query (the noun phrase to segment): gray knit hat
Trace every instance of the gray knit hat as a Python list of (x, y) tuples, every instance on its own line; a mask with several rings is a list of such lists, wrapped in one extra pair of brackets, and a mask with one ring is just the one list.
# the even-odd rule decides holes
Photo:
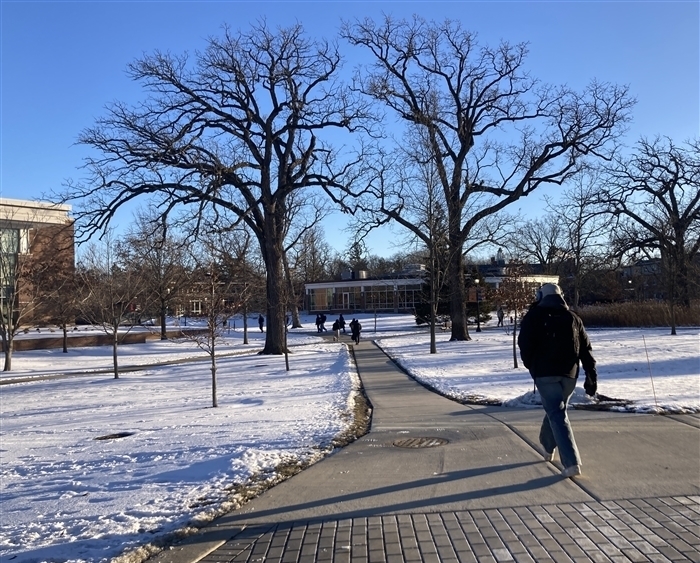
[(556, 294), (562, 296), (563, 294), (561, 288), (556, 284), (551, 283), (547, 283), (542, 286), (536, 293), (536, 301), (539, 302), (544, 297), (548, 295)]

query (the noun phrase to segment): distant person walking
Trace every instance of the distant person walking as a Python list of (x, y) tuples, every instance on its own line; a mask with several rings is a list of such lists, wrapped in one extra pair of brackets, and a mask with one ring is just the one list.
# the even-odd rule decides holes
[(521, 357), (525, 366), (529, 371), (541, 396), (542, 404), (546, 414), (540, 429), (539, 439), (544, 451), (545, 460), (551, 461), (557, 447), (563, 467), (562, 476), (573, 477), (581, 474), (581, 460), (567, 412), (569, 400), (575, 389), (581, 361), (586, 374), (584, 389), (589, 396), (594, 396), (597, 389), (597, 379), (596, 362), (592, 355), (590, 342), (581, 319), (568, 308), (559, 286), (555, 284), (545, 284), (538, 290), (536, 299), (522, 320), (518, 342)]
[(362, 327), (361, 323), (357, 319), (353, 318), (349, 325), (351, 332), (351, 337), (354, 342), (359, 345), (360, 338), (360, 334)]
[(504, 312), (501, 305), (499, 305), (497, 311), (497, 316), (498, 320), (497, 327), (501, 327), (504, 326)]
[(345, 335), (346, 333), (346, 323), (342, 313), (339, 316), (338, 320), (340, 327)]
[(259, 326), (261, 332), (264, 332), (264, 328), (265, 318), (264, 318), (261, 313), (258, 318), (258, 322)]
[(321, 326), (321, 331), (327, 331), (327, 329), (325, 326), (326, 320), (327, 322), (327, 317), (325, 314), (321, 313), (320, 319), (321, 321), (320, 328)]

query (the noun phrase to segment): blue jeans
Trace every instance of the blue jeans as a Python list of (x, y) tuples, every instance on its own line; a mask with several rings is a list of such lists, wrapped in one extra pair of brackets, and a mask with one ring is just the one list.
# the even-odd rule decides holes
[(581, 465), (581, 460), (567, 413), (568, 402), (576, 386), (576, 379), (559, 376), (536, 377), (535, 384), (540, 394), (546, 415), (542, 423), (539, 439), (545, 451), (551, 453), (555, 447), (559, 448), (560, 459), (565, 468), (575, 465)]

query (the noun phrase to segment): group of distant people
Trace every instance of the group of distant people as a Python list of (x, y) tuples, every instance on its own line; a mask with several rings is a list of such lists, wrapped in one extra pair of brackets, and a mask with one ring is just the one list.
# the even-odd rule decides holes
[[(346, 327), (346, 322), (342, 313), (341, 313), (336, 321), (335, 320), (332, 326), (332, 331), (335, 333), (334, 340), (338, 341), (340, 334), (341, 329), (343, 334), (347, 334)], [(353, 318), (347, 325), (350, 329), (353, 342), (359, 344), (362, 326), (356, 318)], [(317, 317), (317, 328), (319, 328), (319, 332), (326, 330), (325, 328), (326, 314), (319, 314)]]
[[(362, 327), (361, 323), (355, 317), (348, 325), (350, 329), (353, 342), (359, 344)], [(346, 322), (343, 315), (341, 313), (338, 318), (332, 325), (332, 329), (335, 334), (335, 340), (338, 340), (340, 331), (342, 330), (343, 334), (347, 334), (346, 329)], [(327, 316), (320, 312), (316, 317), (316, 322), (317, 332), (327, 332), (325, 325), (327, 321)], [(265, 319), (261, 313), (258, 317), (258, 323), (260, 331), (264, 333), (264, 327)], [(286, 319), (286, 324), (289, 325), (290, 320), (288, 315)]]
[(316, 321), (315, 323), (317, 328), (317, 332), (322, 332), (327, 331), (327, 327), (326, 329), (325, 324), (327, 322), (327, 318), (325, 314), (320, 313), (316, 315)]

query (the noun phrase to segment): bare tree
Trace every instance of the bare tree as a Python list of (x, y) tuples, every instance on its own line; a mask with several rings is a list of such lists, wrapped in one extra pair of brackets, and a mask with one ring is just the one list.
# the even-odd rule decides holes
[(265, 299), (264, 288), (265, 278), (264, 269), (260, 263), (259, 256), (253, 251), (250, 231), (239, 225), (222, 230), (218, 230), (212, 226), (209, 228), (210, 234), (205, 237), (203, 242), (207, 250), (207, 254), (216, 265), (217, 273), (217, 291), (226, 290), (225, 297), (226, 309), (221, 311), (232, 315), (241, 313), (243, 322), (243, 343), (248, 345), (248, 313), (255, 308), (259, 310), (264, 304)]
[(283, 264), (287, 285), (288, 305), (291, 315), (291, 322), (292, 328), (302, 328), (299, 312), (299, 305), (303, 295), (303, 278), (299, 277), (296, 266), (296, 262), (299, 258), (299, 252), (294, 249), (304, 240), (308, 241), (307, 234), (316, 231), (318, 224), (329, 214), (328, 202), (312, 195), (308, 195), (302, 192), (297, 192), (290, 195), (287, 207), (287, 232), (283, 256)]
[(521, 259), (511, 259), (509, 265), (507, 274), (497, 292), (497, 297), (504, 306), (508, 313), (512, 312), (513, 323), (512, 340), (513, 362), (513, 367), (518, 369), (517, 336), (518, 321), (525, 314), (526, 310), (533, 300), (533, 288), (524, 279), (529, 272), (526, 264)]
[(217, 258), (218, 250), (209, 240), (200, 245), (198, 255), (192, 258), (198, 263), (193, 274), (198, 278), (199, 295), (204, 298), (205, 308), (206, 330), (202, 332), (188, 332), (184, 333), (187, 338), (193, 341), (209, 355), (212, 386), (212, 407), (218, 407), (217, 390), (217, 346), (219, 341), (223, 336), (224, 327), (232, 312), (230, 289), (232, 281), (224, 272)]
[(289, 256), (298, 278), (304, 282), (310, 282), (325, 281), (332, 277), (331, 266), (334, 259), (334, 251), (325, 239), (321, 228), (317, 225), (303, 234), (294, 246), (290, 248)]
[(111, 335), (114, 379), (119, 378), (118, 349), (121, 328), (121, 339), (130, 332), (139, 308), (143, 308), (145, 304), (138, 300), (144, 296), (144, 281), (138, 269), (129, 267), (128, 262), (123, 259), (125, 255), (119, 251), (119, 242), (114, 239), (109, 231), (99, 243), (91, 243), (79, 259), (77, 273), (80, 295), (78, 307), (82, 318), (101, 329), (106, 335)]
[(132, 227), (123, 239), (122, 250), (130, 268), (139, 268), (143, 275), (144, 290), (148, 296), (148, 302), (154, 304), (159, 319), (161, 340), (167, 340), (166, 320), (168, 311), (172, 304), (177, 301), (178, 294), (185, 286), (190, 267), (185, 240), (173, 233), (173, 229), (150, 214), (138, 213)]
[(418, 264), (425, 264), (426, 261), (425, 252), (414, 248), (408, 247), (406, 250), (397, 252), (389, 257), (384, 257), (372, 254), (367, 257), (367, 269), (369, 277), (388, 277), (395, 273), (404, 271), (409, 265)]
[(403, 150), (405, 166), (398, 167), (404, 184), (405, 203), (403, 212), (397, 221), (412, 233), (416, 245), (427, 251), (428, 261), (428, 280), (430, 312), (430, 354), (437, 354), (436, 339), (436, 327), (440, 297), (448, 282), (447, 271), (451, 251), (447, 236), (447, 225), (446, 206), (440, 191), (439, 174), (429, 150), (428, 143), (424, 141), (416, 146)]
[(554, 274), (559, 272), (562, 261), (565, 257), (563, 250), (565, 243), (565, 228), (560, 218), (554, 213), (550, 212), (543, 216), (524, 222), (514, 230), (508, 241), (508, 247), (526, 262), (531, 260), (543, 267), (543, 273)]
[[(366, 20), (343, 24), (341, 33), (351, 44), (364, 47), (373, 59), (373, 65), (358, 72), (356, 83), (359, 90), (373, 99), (381, 102), (410, 126), (424, 130), (438, 170), (447, 210), (449, 245), (454, 251), (450, 265), (452, 340), (468, 340), (462, 246), (480, 222), (543, 185), (562, 183), (578, 171), (586, 157), (610, 158), (617, 138), (628, 120), (633, 101), (624, 87), (593, 82), (582, 93), (563, 86), (542, 86), (523, 69), (528, 46), (503, 43), (494, 48), (477, 44), (475, 35), (464, 30), (455, 22), (434, 23), (415, 16), (412, 21), (396, 21), (387, 16), (381, 24)], [(403, 200), (397, 191), (375, 187), (372, 193), (376, 211), (395, 218), (401, 215)]]
[(424, 200), (426, 204), (424, 225), (428, 236), (430, 307), (430, 354), (437, 354), (436, 341), (436, 325), (440, 295), (447, 282), (447, 273), (446, 268), (450, 261), (450, 251), (446, 235), (446, 221), (445, 210), (436, 196), (437, 185), (434, 181), (434, 177), (430, 170), (426, 170), (427, 191), (428, 197)]
[[(574, 310), (578, 309), (581, 295), (581, 289), (585, 284), (587, 278), (607, 270), (611, 270), (615, 265), (610, 258), (609, 235), (612, 228), (611, 218), (600, 204), (599, 197), (601, 181), (597, 172), (590, 171), (576, 178), (573, 186), (566, 190), (558, 204), (548, 201), (549, 217), (561, 229), (558, 243), (560, 254), (560, 260), (566, 260), (568, 267), (567, 274), (573, 286), (572, 291), (573, 296), (572, 303)], [(561, 273), (559, 269), (548, 273)]]
[(615, 244), (619, 253), (631, 255), (639, 251), (659, 252), (668, 282), (668, 297), (672, 314), (672, 334), (676, 333), (674, 304), (679, 303), (686, 308), (690, 303), (690, 284), (689, 269), (691, 262), (700, 249), (700, 141), (687, 142), (684, 146), (678, 146), (669, 138), (658, 137), (652, 140), (641, 138), (633, 154), (625, 158), (618, 158), (607, 170), (604, 189), (601, 194), (601, 202), (607, 205), (609, 212), (618, 219), (615, 229)]
[(62, 353), (68, 353), (68, 325), (74, 325), (79, 311), (78, 285), (75, 270), (73, 249), (63, 249), (59, 247), (53, 255), (47, 268), (41, 268), (41, 279), (37, 282), (42, 291), (40, 302), (40, 316), (59, 327), (62, 333)]
[(80, 135), (79, 141), (99, 155), (85, 159), (92, 178), (86, 183), (68, 186), (68, 197), (83, 203), (76, 215), (86, 236), (104, 229), (119, 208), (137, 197), (150, 196), (162, 217), (186, 207), (196, 219), (206, 213), (230, 213), (241, 219), (257, 238), (265, 265), (267, 297), (267, 330), (264, 354), (283, 354), (285, 343), (285, 282), (283, 258), (289, 195), (299, 190), (310, 188), (328, 190), (351, 181), (346, 176), (354, 161), (344, 160), (321, 136), (336, 131), (354, 131), (368, 115), (369, 104), (352, 95), (337, 78), (343, 60), (335, 44), (307, 39), (300, 24), (272, 31), (264, 22), (252, 26), (248, 31), (233, 33), (226, 28), (221, 38), (209, 38), (207, 48), (190, 64), (187, 57), (158, 52), (143, 57), (129, 66), (129, 75), (150, 90), (150, 98), (133, 108), (117, 102), (110, 107), (107, 115)]
[(38, 303), (37, 286), (31, 282), (36, 263), (32, 256), (28, 253), (28, 249), (23, 251), (23, 243), (19, 229), (3, 229), (0, 233), (0, 279), (2, 283), (0, 298), (0, 333), (4, 354), (4, 371), (11, 371), (15, 337), (27, 319), (31, 319)]

